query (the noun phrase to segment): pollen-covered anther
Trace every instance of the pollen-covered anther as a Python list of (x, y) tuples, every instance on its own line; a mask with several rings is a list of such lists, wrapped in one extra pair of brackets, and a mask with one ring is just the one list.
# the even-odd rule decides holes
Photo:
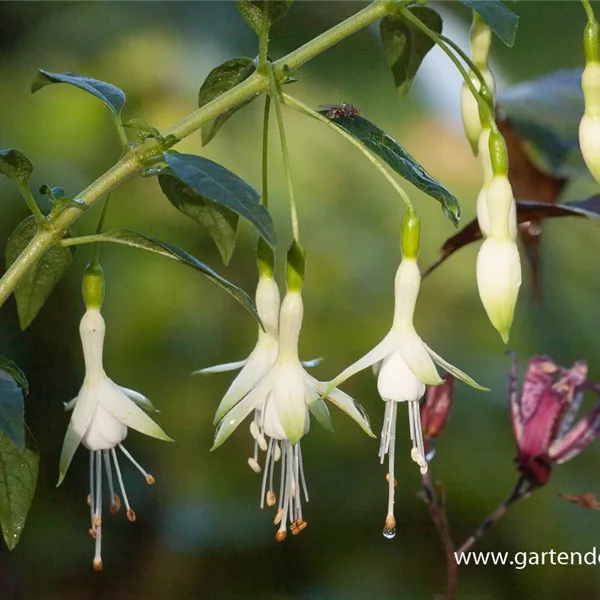
[(271, 490), (268, 490), (266, 496), (266, 502), (267, 506), (271, 507), (275, 505), (276, 503), (276, 497), (275, 493)]
[(279, 445), (280, 444), (275, 444), (273, 454), (273, 458), (275, 462), (279, 461), (281, 457), (281, 449)]
[(248, 460), (248, 464), (252, 470), (256, 473), (260, 473), (261, 472), (261, 468), (256, 459), (252, 457), (251, 456)]
[(97, 532), (95, 527), (91, 528), (90, 527), (89, 532), (90, 536), (95, 540), (97, 537)]
[(121, 507), (121, 500), (119, 496), (115, 493), (112, 500), (111, 504), (110, 509), (111, 514), (117, 514)]
[(278, 530), (275, 536), (276, 541), (281, 542), (285, 540), (287, 535), (287, 532), (284, 530)]
[[(390, 480), (390, 475), (389, 471), (386, 475), (386, 480), (389, 484)], [(394, 487), (397, 487), (398, 483), (396, 479), (394, 479)]]
[(100, 515), (94, 513), (93, 522), (96, 527), (100, 527), (102, 524), (102, 519)]
[(135, 512), (130, 508), (127, 510), (126, 516), (127, 514), (127, 519), (131, 522), (135, 522), (137, 517), (136, 516)]
[(91, 494), (87, 494), (86, 501), (88, 506), (91, 506)]
[(306, 528), (307, 524), (307, 522), (302, 519), (299, 518), (290, 525), (290, 529), (293, 535), (297, 535)]
[(93, 563), (93, 567), (94, 571), (99, 572), (101, 572), (103, 568), (103, 565), (102, 560), (96, 559), (94, 559)]
[(420, 468), (422, 473), (425, 474), (428, 469), (428, 464), (426, 460), (418, 448), (414, 447), (411, 450), (411, 458)]
[(274, 519), (274, 524), (277, 525), (280, 523), (284, 515), (283, 509), (279, 508)]
[(146, 474), (145, 478), (146, 482), (148, 485), (152, 485), (155, 484), (156, 481), (154, 477), (150, 474)]

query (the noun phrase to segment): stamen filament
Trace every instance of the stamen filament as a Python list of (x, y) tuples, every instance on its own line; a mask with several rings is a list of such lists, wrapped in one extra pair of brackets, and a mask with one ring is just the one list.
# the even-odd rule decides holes
[(300, 478), (306, 502), (309, 502), (309, 498), (307, 488), (303, 467), (303, 461), (302, 450), (299, 442), (297, 446), (298, 448), (298, 454), (299, 470)]
[(89, 479), (90, 489), (89, 499), (90, 509), (90, 515), (92, 527), (92, 532), (95, 528), (94, 517), (95, 508), (95, 504), (94, 479), (95, 479), (94, 472), (95, 474), (94, 465), (94, 460), (95, 456), (94, 451), (90, 450), (90, 475)]
[(148, 485), (154, 485), (155, 481), (154, 477), (145, 471), (141, 466), (124, 447), (120, 442), (118, 445), (119, 447), (125, 455), (131, 462), (141, 473), (144, 477)]
[(273, 439), (269, 439), (269, 441), (265, 463), (264, 471), (262, 481), (260, 499), (260, 508), (262, 509), (264, 508), (266, 489), (266, 485), (269, 467), (271, 460), (272, 451), (273, 443)]
[(101, 512), (102, 510), (102, 468), (101, 451), (95, 451), (95, 468), (96, 486), (95, 493), (96, 491), (95, 507), (93, 521), (94, 525), (98, 528), (101, 526), (102, 520)]
[(114, 486), (112, 470), (108, 450), (103, 450), (102, 453), (108, 482), (110, 497), (110, 510), (112, 514), (118, 513), (119, 505), (118, 497), (114, 491)]
[(127, 518), (131, 521), (135, 521), (135, 512), (131, 509), (125, 489), (118, 461), (114, 447), (111, 450), (111, 452), (119, 484), (123, 498), (126, 508), (127, 514)]

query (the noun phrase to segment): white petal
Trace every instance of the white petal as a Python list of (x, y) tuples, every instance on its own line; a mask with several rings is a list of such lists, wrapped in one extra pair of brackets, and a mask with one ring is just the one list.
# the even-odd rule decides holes
[(121, 391), (132, 400), (139, 406), (145, 410), (153, 412), (161, 412), (155, 408), (151, 401), (149, 399), (138, 392), (122, 386), (118, 386)]
[(337, 388), (329, 390), (327, 383), (317, 381), (314, 377), (308, 376), (311, 385), (316, 391), (343, 411), (349, 416), (371, 437), (376, 437), (371, 430), (369, 420), (366, 412), (361, 405), (357, 402), (349, 395)]
[(59, 478), (57, 486), (62, 483), (74, 454), (93, 418), (97, 405), (97, 400), (92, 389), (90, 394), (90, 387), (84, 385), (80, 391), (79, 395), (75, 400), (75, 408), (71, 417), (63, 443), (59, 466)]
[(304, 382), (305, 372), (299, 363), (286, 365), (278, 369), (274, 377), (272, 391), (277, 413), (287, 435), (287, 439), (293, 444), (298, 442), (308, 430), (309, 419)]
[(379, 393), (382, 399), (386, 401), (402, 402), (407, 401), (418, 401), (425, 394), (425, 385), (413, 372), (408, 366), (404, 360), (401, 352), (398, 350), (391, 354), (384, 360), (379, 373), (377, 383)]
[(331, 432), (334, 432), (330, 414), (327, 405), (313, 386), (311, 385), (310, 380), (306, 380), (305, 385), (306, 395), (308, 408), (310, 412), (324, 429)]
[(301, 293), (297, 291), (288, 291), (285, 296), (281, 305), (279, 328), (279, 353), (280, 357), (299, 362), (298, 355), (298, 346), (299, 338), (303, 317), (303, 303)]
[(270, 372), (250, 392), (225, 415), (216, 430), (212, 451), (225, 442), (228, 438), (248, 415), (256, 408), (263, 405), (266, 399), (271, 383)]
[(402, 331), (398, 338), (399, 348), (403, 359), (409, 368), (424, 384), (431, 385), (438, 385), (443, 383), (431, 358), (428, 353), (424, 343), (414, 330)]
[(445, 360), (426, 345), (425, 346), (427, 351), (435, 362), (444, 369), (455, 377), (461, 380), (472, 387), (481, 391), (490, 391), (490, 389), (480, 385), (465, 373)]
[(103, 346), (105, 334), (105, 323), (99, 309), (88, 309), (82, 318), (80, 324), (80, 334), (84, 355), (86, 374), (86, 379), (92, 380), (98, 377), (104, 377), (104, 371), (102, 361)]
[(247, 363), (247, 359), (245, 359), (240, 361), (222, 364), (204, 368), (193, 372), (192, 373), (193, 376), (198, 375), (206, 375), (211, 374), (231, 371), (240, 369)]
[(383, 340), (364, 356), (348, 367), (330, 382), (327, 387), (328, 391), (338, 386), (346, 380), (357, 373), (383, 360), (394, 348), (394, 338), (389, 332)]
[(105, 410), (124, 424), (129, 427), (149, 436), (166, 441), (174, 441), (163, 430), (160, 426), (156, 423), (140, 408), (122, 392), (116, 384), (106, 377), (102, 389), (99, 393), (99, 401)]
[(74, 398), (68, 402), (63, 402), (63, 404), (65, 412), (69, 412), (74, 409), (78, 399), (78, 397)]
[(394, 291), (395, 303), (393, 325), (395, 327), (402, 328), (407, 326), (412, 327), (415, 306), (419, 291), (421, 278), (420, 271), (416, 259), (403, 258), (395, 276)]
[(255, 297), (257, 312), (264, 327), (264, 331), (259, 327), (259, 335), (266, 335), (276, 339), (278, 332), (278, 327), (280, 308), (280, 298), (279, 289), (273, 277), (261, 276), (257, 285)]
[(266, 374), (274, 363), (277, 356), (277, 343), (259, 343), (252, 352), (242, 370), (233, 381), (221, 401), (214, 417), (213, 424), (218, 423), (232, 407), (236, 405)]
[(277, 411), (277, 407), (273, 397), (273, 393), (269, 392), (267, 399), (262, 410), (262, 422), (265, 435), (276, 440), (287, 440), (287, 434), (282, 424)]
[(107, 450), (113, 448), (127, 437), (127, 426), (107, 411), (99, 404), (97, 407), (91, 422), (81, 442), (86, 448), (93, 451), (100, 450)]

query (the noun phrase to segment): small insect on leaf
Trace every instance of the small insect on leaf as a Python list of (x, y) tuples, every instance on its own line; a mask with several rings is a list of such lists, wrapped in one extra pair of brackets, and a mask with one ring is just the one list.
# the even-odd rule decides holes
[(327, 111), (325, 116), (330, 119), (346, 118), (353, 117), (360, 115), (360, 109), (356, 107), (350, 103), (343, 102), (342, 104), (334, 105), (320, 105), (319, 109), (323, 111)]

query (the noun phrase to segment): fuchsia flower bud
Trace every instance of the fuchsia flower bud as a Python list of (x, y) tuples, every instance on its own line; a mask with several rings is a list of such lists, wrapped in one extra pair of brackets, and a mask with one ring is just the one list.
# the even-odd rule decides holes
[(444, 381), (441, 385), (428, 387), (424, 402), (421, 404), (420, 411), (423, 434), (424, 439), (426, 443), (438, 437), (442, 432), (449, 417), (452, 406), (453, 398), (453, 389), (454, 379), (452, 375), (447, 374), (442, 377)]
[(571, 427), (586, 389), (592, 389), (598, 394), (598, 387), (587, 379), (587, 363), (583, 361), (575, 362), (571, 369), (565, 369), (555, 364), (548, 357), (533, 357), (530, 362), (525, 376), (521, 396), (517, 394), (516, 362), (514, 363), (510, 381), (510, 397), (511, 417), (517, 448), (516, 465), (523, 476), (533, 487), (542, 486), (548, 481), (553, 465), (563, 463), (577, 455), (600, 434), (600, 402), (584, 417), (575, 426)]

